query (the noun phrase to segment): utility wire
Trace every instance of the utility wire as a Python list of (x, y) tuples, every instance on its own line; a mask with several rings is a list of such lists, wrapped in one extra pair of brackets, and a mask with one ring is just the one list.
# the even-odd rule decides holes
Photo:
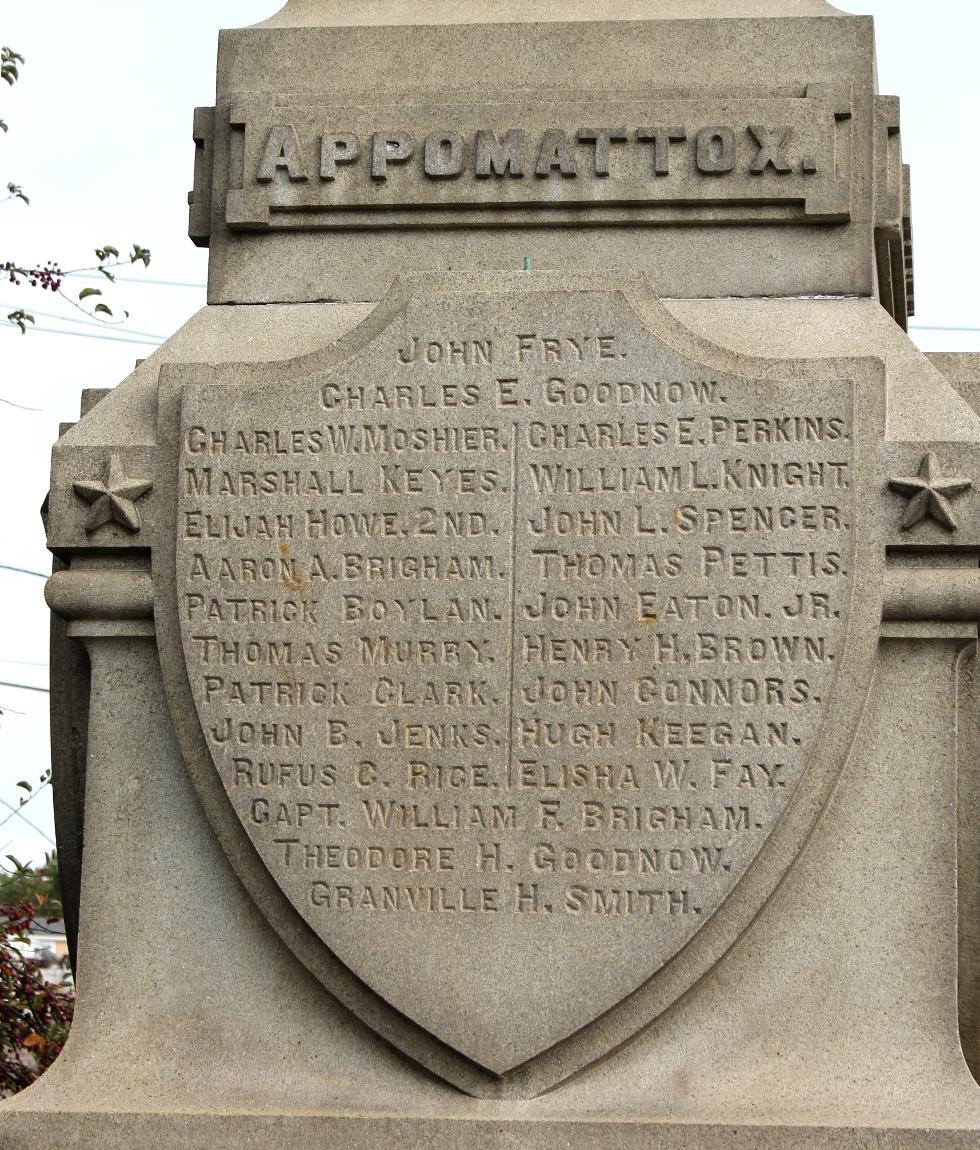
[(49, 667), (49, 663), (30, 661), (0, 658), (0, 663), (10, 665), (14, 665), (38, 667)]
[(48, 579), (51, 575), (40, 572), (4, 564), (0, 564), (0, 569), (18, 573), (20, 573), (41, 578)]
[(980, 327), (958, 326), (942, 326), (932, 325), (910, 324), (910, 330), (946, 332), (956, 332), (973, 333), (980, 332)]
[(20, 404), (0, 396), (0, 403), (2, 403), (20, 410), (33, 412), (37, 412), (43, 410), (40, 408), (32, 407)]
[(4, 687), (41, 693), (50, 693), (49, 689), (35, 686), (31, 686), (19, 683), (0, 681), (0, 687)]
[[(205, 283), (198, 283), (182, 281), (174, 281), (146, 278), (138, 276), (132, 277), (113, 275), (114, 282), (121, 282), (147, 285), (175, 287), (189, 289), (206, 290), (207, 286)], [(100, 282), (105, 282), (105, 277), (100, 274), (84, 273), (71, 274), (71, 279), (85, 279)]]
[(97, 335), (93, 333), (80, 332), (41, 326), (31, 326), (30, 331), (34, 333), (55, 334), (100, 340), (108, 342), (118, 342), (130, 344), (139, 344), (154, 347), (158, 347), (163, 340), (132, 339), (120, 336), (106, 335)]
[[(12, 818), (16, 815), (20, 818), (50, 843), (56, 845), (53, 839), (44, 831), (25, 816), (24, 816), (19, 808), (15, 808), (4, 800), (0, 798), (0, 803), (7, 807), (12, 813), (0, 822), (0, 827), (4, 826)], [(41, 792), (44, 788), (42, 787), (31, 795), (31, 799)], [(30, 801), (28, 798), (23, 805)]]
[[(81, 326), (87, 326), (111, 332), (117, 329), (121, 332), (162, 341), (167, 338), (156, 333), (135, 330), (121, 323), (111, 324), (91, 319), (79, 319), (59, 313), (55, 313), (31, 308), (29, 314), (38, 315)], [(8, 302), (0, 304), (0, 310), (9, 308), (13, 311), (14, 306)]]

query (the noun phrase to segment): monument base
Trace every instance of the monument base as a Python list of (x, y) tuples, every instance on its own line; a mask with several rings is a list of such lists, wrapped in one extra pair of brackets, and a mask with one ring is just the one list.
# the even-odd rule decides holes
[[(241, 1150), (308, 1150), (312, 1147), (571, 1147), (682, 1150), (818, 1150), (973, 1150), (980, 1125), (980, 1091), (967, 1071), (956, 1032), (955, 861), (946, 849), (955, 819), (956, 682), (975, 645), (976, 625), (929, 625), (886, 622), (876, 678), (854, 754), (829, 810), (799, 862), (749, 932), (693, 992), (615, 1054), (540, 1096), (494, 1100), (465, 1097), (395, 1052), (339, 1006), (281, 945), (229, 870), (193, 795), (158, 705), (129, 794), (140, 796), (137, 827), (120, 826), (111, 816), (118, 790), (104, 772), (90, 777), (89, 812), (116, 832), (86, 844), (87, 930), (130, 922), (116, 963), (86, 968), (83, 929), (79, 1012), (64, 1054), (37, 1084), (0, 1107), (1, 1150)], [(146, 637), (122, 641), (132, 704), (150, 704), (162, 689)], [(110, 747), (93, 712), (92, 731), (106, 768), (128, 754), (134, 733), (120, 732)], [(138, 841), (153, 865), (137, 884), (126, 846)], [(208, 894), (207, 915), (187, 912), (195, 891)], [(896, 857), (873, 846), (882, 835), (904, 845)], [(138, 931), (125, 911), (130, 897), (140, 907)]]
[[(287, 948), (234, 874), (191, 785), (168, 711), (144, 574), (113, 568), (115, 617), (70, 624), (70, 636), (85, 643), (92, 663), (77, 1014), (65, 1052), (38, 1083), (0, 1106), (0, 1150), (172, 1150), (316, 1147), (658, 1147), (662, 1150), (975, 1147), (980, 1126), (980, 1092), (962, 1056), (957, 1019), (956, 798), (959, 684), (977, 641), (975, 602), (926, 595), (923, 616), (910, 593), (883, 622), (876, 671), (851, 754), (832, 798), (799, 858), (754, 921), (706, 976), (631, 1040), (576, 1074), (556, 1057), (544, 1075), (531, 1060), (505, 1097), (468, 1097), (396, 1050), (338, 1003)], [(967, 430), (975, 417), (873, 301), (671, 302), (676, 319), (745, 354), (876, 355), (886, 363), (890, 438), (914, 446), (934, 439), (955, 404)], [(93, 437), (131, 406), (152, 420), (151, 390), (162, 363), (186, 355), (236, 354), (235, 333), (253, 319), (268, 325), (270, 354), (339, 335), (370, 310), (311, 307), (208, 309), (91, 413)], [(976, 559), (937, 549), (921, 557), (893, 554), (887, 576), (912, 588), (971, 587)]]
[(711, 1125), (632, 1121), (581, 1121), (496, 1119), (435, 1119), (426, 1116), (372, 1117), (349, 1115), (241, 1114), (237, 1115), (58, 1112), (6, 1118), (0, 1143), (6, 1150), (63, 1150), (65, 1146), (118, 1150), (171, 1150), (313, 1150), (320, 1147), (342, 1147), (346, 1150), (376, 1150), (380, 1145), (394, 1150), (424, 1146), (433, 1150), (501, 1150), (519, 1147), (537, 1150), (652, 1150), (877, 1150), (976, 1150), (976, 1130), (750, 1125)]

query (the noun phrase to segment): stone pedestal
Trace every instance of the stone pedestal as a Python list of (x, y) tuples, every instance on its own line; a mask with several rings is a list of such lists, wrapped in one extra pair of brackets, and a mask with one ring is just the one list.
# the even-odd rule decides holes
[(902, 162), (897, 102), (875, 91), (872, 24), (818, 1), (551, 5), (292, 2), (261, 26), (221, 34), (216, 107), (196, 110), (191, 237), (211, 247), (209, 305), (66, 432), (55, 447), (47, 535), (61, 566), (47, 587), (61, 638), (88, 653), (90, 694), (52, 668), (59, 730), (84, 732), (84, 770), (65, 735), (55, 764), (60, 833), (81, 852), (76, 1022), (62, 1057), (34, 1087), (0, 1106), (0, 1144), (14, 1148), (378, 1146), (973, 1148), (980, 1126), (976, 1021), (976, 650), (980, 603), (980, 423), (958, 365), (922, 356), (903, 331), (913, 305), (909, 177)]

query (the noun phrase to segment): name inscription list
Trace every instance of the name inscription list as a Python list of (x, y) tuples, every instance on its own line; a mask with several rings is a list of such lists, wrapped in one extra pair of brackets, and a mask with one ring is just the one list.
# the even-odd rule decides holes
[(439, 328), (411, 315), (331, 372), (262, 392), (193, 385), (184, 391), (177, 541), (179, 605), (187, 672), (207, 740), (231, 802), (264, 861), (305, 919), (330, 945), (352, 919), (425, 918), (430, 929), (506, 938), (505, 920), (560, 921), (562, 936), (608, 931), (611, 919), (665, 963), (721, 903), (783, 812), (812, 749), (841, 652), (850, 583), (852, 455), (850, 384), (830, 381), (806, 388), (711, 374), (661, 342), (625, 307), (593, 324), (598, 311), (565, 303), (504, 317), (470, 308)]

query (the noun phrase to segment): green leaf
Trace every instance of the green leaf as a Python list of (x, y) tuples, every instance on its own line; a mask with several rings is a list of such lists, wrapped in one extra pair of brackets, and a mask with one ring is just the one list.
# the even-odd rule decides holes
[(95, 307), (93, 312), (98, 313), (102, 313), (111, 316), (113, 314), (110, 308), (104, 303), (99, 302)]
[(97, 270), (108, 280), (115, 283), (115, 278), (113, 274), (104, 267), (99, 267)]
[(12, 864), (17, 871), (23, 872), (25, 869), (24, 865), (14, 856), (9, 853), (6, 857)]
[(17, 783), (16, 786), (25, 790), (29, 792), (29, 793), (33, 791), (33, 787), (29, 782), (22, 780)]
[(26, 333), (26, 323), (35, 324), (34, 316), (21, 309), (19, 309), (8, 314), (6, 318), (9, 322), (18, 326), (22, 335)]
[(82, 301), (92, 296), (101, 296), (102, 292), (101, 289), (89, 287), (82, 289), (78, 296), (79, 301)]

